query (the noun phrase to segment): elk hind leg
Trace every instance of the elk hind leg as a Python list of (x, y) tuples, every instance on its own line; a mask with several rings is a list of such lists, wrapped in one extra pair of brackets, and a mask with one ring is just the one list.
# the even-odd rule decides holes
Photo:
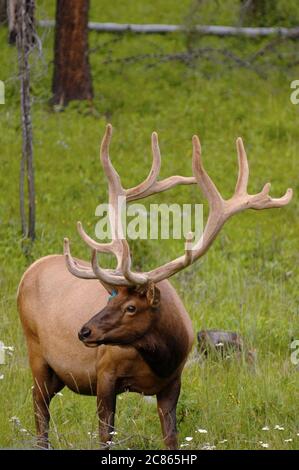
[(33, 400), (37, 437), (37, 446), (40, 448), (48, 448), (49, 446), (48, 436), (50, 416), (49, 406), (52, 398), (57, 393), (65, 386), (56, 374), (42, 357), (36, 357), (30, 361), (34, 383), (32, 392), (33, 394)]

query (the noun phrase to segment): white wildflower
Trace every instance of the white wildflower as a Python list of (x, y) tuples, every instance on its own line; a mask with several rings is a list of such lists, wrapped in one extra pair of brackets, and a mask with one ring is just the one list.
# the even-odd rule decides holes
[(222, 439), (224, 440), (219, 441), (219, 444), (222, 444), (227, 442), (227, 439)]
[(185, 447), (190, 445), (188, 443), (184, 443), (179, 446), (181, 447)]
[(193, 440), (193, 437), (189, 436), (184, 438), (186, 439), (184, 440), (188, 441), (188, 442)]
[(261, 446), (261, 447), (265, 448), (269, 448), (269, 444), (267, 443), (262, 442), (264, 441), (259, 441), (259, 443)]
[(269, 426), (265, 426), (261, 429), (264, 431), (269, 431), (270, 430)]
[(0, 380), (3, 380), (4, 378), (4, 374), (0, 374)]
[(19, 431), (23, 433), (29, 434), (28, 433), (28, 432), (25, 428), (21, 428)]
[(208, 433), (209, 432), (205, 429), (198, 428), (196, 432), (204, 434)]
[(202, 450), (215, 450), (216, 448), (216, 446), (214, 445), (209, 444), (211, 443), (207, 443), (203, 445), (201, 449)]
[(294, 440), (291, 438), (287, 439), (285, 439), (284, 442), (289, 443), (287, 442), (291, 442)]
[(111, 431), (109, 434), (113, 436), (113, 435), (117, 435), (119, 433), (116, 431)]
[(283, 431), (284, 429), (285, 428), (279, 425), (275, 425), (274, 429), (276, 430)]

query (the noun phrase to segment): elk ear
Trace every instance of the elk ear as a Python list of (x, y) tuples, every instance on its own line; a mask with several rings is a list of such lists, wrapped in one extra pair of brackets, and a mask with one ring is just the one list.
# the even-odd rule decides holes
[(159, 307), (160, 303), (160, 291), (155, 285), (152, 281), (148, 285), (146, 295), (148, 301), (151, 306), (151, 307), (155, 308)]
[(109, 284), (105, 283), (107, 282), (100, 281), (101, 284), (110, 295), (110, 296), (116, 291), (117, 293), (117, 289), (113, 286)]

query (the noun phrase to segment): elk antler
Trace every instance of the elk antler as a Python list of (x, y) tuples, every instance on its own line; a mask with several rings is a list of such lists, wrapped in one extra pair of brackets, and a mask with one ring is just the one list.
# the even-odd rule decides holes
[[(234, 214), (249, 208), (257, 210), (284, 206), (289, 203), (292, 197), (292, 190), (288, 189), (283, 197), (277, 199), (269, 197), (270, 183), (266, 184), (260, 193), (250, 196), (247, 191), (249, 172), (247, 157), (241, 137), (237, 139), (237, 147), (239, 166), (239, 173), (234, 195), (228, 200), (223, 199), (218, 190), (204, 169), (201, 158), (201, 149), (198, 137), (194, 136), (192, 140), (193, 146), (193, 156), (192, 161), (193, 177), (173, 176), (157, 182), (161, 163), (161, 158), (158, 143), (158, 137), (156, 133), (152, 133), (152, 142), (153, 162), (151, 170), (145, 181), (133, 188), (126, 190), (122, 188), (119, 176), (112, 165), (109, 155), (109, 145), (112, 133), (112, 126), (108, 125), (101, 146), (101, 161), (108, 180), (109, 192), (109, 215), (112, 237), (111, 243), (99, 243), (90, 238), (84, 230), (80, 222), (78, 222), (78, 231), (82, 238), (92, 249), (92, 258), (91, 267), (80, 264), (71, 257), (69, 243), (65, 238), (65, 254), (67, 266), (71, 273), (78, 277), (86, 279), (98, 279), (104, 283), (112, 285), (124, 286), (145, 284), (150, 281), (157, 282), (170, 277), (194, 262), (202, 256), (208, 249), (226, 221)], [(210, 211), (206, 226), (202, 235), (198, 242), (191, 248), (193, 234), (189, 233), (185, 243), (185, 254), (149, 272), (139, 273), (131, 271), (131, 259), (129, 245), (124, 237), (121, 222), (121, 206), (118, 199), (122, 197), (123, 202), (136, 200), (171, 188), (179, 184), (193, 184), (197, 182), (209, 204)], [(115, 270), (103, 269), (97, 263), (97, 252), (113, 253), (117, 259), (117, 266)]]
[(192, 136), (193, 152), (192, 165), (193, 173), (200, 188), (208, 202), (210, 211), (205, 229), (201, 237), (192, 250), (192, 256), (186, 259), (186, 254), (168, 263), (149, 272), (148, 276), (156, 283), (173, 275), (188, 265), (194, 262), (205, 254), (226, 221), (234, 214), (250, 208), (257, 210), (282, 207), (289, 203), (292, 198), (292, 189), (289, 188), (283, 197), (277, 199), (269, 197), (270, 183), (266, 184), (260, 193), (253, 195), (249, 195), (247, 191), (249, 172), (247, 157), (242, 139), (239, 137), (236, 142), (237, 148), (239, 167), (239, 173), (234, 195), (229, 200), (224, 200), (220, 194), (217, 188), (205, 170), (202, 163), (200, 142), (198, 136)]
[[(69, 241), (66, 237), (64, 244), (64, 250), (67, 267), (71, 273), (77, 277), (88, 279), (98, 279), (107, 284), (116, 285), (140, 285), (148, 282), (148, 278), (147, 274), (135, 273), (131, 271), (131, 261), (130, 250), (127, 242), (124, 237), (121, 220), (121, 216), (123, 205), (126, 201), (131, 201), (147, 197), (153, 194), (165, 191), (177, 185), (187, 185), (196, 183), (196, 177), (172, 176), (161, 181), (157, 181), (161, 165), (161, 158), (157, 133), (152, 133), (152, 148), (153, 160), (152, 167), (148, 176), (144, 181), (137, 186), (129, 189), (124, 189), (121, 184), (120, 178), (112, 164), (109, 155), (109, 149), (112, 133), (112, 126), (108, 124), (102, 141), (100, 153), (102, 165), (108, 181), (109, 197), (109, 217), (112, 239), (110, 243), (99, 243), (92, 239), (83, 229), (81, 222), (77, 222), (77, 228), (80, 235), (87, 245), (92, 248), (92, 258), (91, 267), (84, 266), (73, 259), (70, 252)], [(117, 266), (115, 270), (102, 269), (98, 264), (97, 259), (97, 252), (108, 253), (114, 254), (117, 260)]]

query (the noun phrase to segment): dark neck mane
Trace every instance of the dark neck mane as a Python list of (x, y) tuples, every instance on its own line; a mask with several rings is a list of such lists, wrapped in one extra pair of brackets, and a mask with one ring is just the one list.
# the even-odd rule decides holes
[(180, 322), (176, 322), (172, 325), (167, 322), (165, 325), (160, 317), (154, 324), (152, 328), (134, 345), (145, 361), (156, 375), (162, 378), (165, 378), (171, 375), (180, 365), (186, 357), (189, 349), (187, 333), (183, 325), (180, 325)]

